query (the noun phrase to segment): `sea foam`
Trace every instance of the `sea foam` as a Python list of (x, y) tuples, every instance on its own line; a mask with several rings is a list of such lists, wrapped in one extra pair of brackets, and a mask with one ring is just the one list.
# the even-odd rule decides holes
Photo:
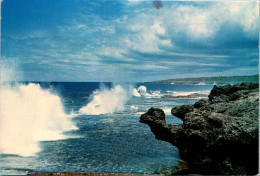
[(0, 113), (0, 153), (7, 154), (17, 154), (23, 156), (30, 156), (34, 155), (41, 150), (38, 141), (57, 140), (67, 138), (63, 133), (65, 131), (77, 129), (70, 119), (71, 115), (65, 114), (62, 102), (59, 96), (54, 94), (49, 90), (43, 90), (39, 84), (31, 83), (27, 85), (22, 85), (16, 84), (15, 86), (5, 85), (1, 84), (1, 94), (0, 98), (1, 102)]
[(196, 94), (203, 94), (208, 95), (210, 92), (210, 90), (205, 90), (203, 91), (191, 91), (187, 92), (177, 91), (166, 91), (168, 92), (172, 92), (174, 96), (186, 96), (194, 94), (198, 93)]

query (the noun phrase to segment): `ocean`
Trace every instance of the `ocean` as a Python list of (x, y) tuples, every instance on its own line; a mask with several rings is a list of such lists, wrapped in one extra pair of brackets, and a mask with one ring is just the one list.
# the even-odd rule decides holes
[[(1, 91), (0, 156), (0, 175), (11, 175), (26, 174), (32, 171), (55, 172), (65, 171), (78, 172), (116, 172), (139, 173), (154, 173), (157, 169), (174, 167), (180, 159), (177, 148), (166, 142), (157, 140), (147, 125), (139, 122), (140, 115), (144, 113), (151, 107), (162, 108), (166, 114), (166, 119), (169, 124), (182, 124), (181, 120), (171, 115), (171, 108), (186, 104), (193, 104), (201, 98), (208, 95), (213, 86), (212, 84), (171, 84), (127, 83), (66, 82), (28, 82), (24, 83), (2, 84)], [(184, 96), (197, 93), (198, 97), (188, 98)], [(166, 95), (177, 96), (175, 97), (162, 98)]]

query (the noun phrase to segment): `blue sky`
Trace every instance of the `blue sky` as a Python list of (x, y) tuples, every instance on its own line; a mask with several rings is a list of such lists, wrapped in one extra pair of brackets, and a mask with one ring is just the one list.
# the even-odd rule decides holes
[(258, 51), (259, 11), (257, 2), (200, 2), (162, 1), (164, 8), (157, 9), (153, 7), (152, 1), (126, 0), (116, 0), (110, 1), (102, 0), (4, 0), (1, 5), (2, 10), (1, 19), (1, 54), (2, 72), (8, 72), (6, 68), (16, 68), (15, 78), (19, 80), (34, 81), (121, 81), (131, 82), (159, 80), (164, 79), (189, 77), (232, 75), (245, 75), (258, 74), (259, 55)]

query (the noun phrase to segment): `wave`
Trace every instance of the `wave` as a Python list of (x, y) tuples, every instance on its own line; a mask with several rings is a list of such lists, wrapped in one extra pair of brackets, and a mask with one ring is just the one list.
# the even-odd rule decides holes
[(188, 96), (194, 94), (200, 94), (209, 95), (210, 91), (211, 90), (207, 90), (203, 91), (192, 91), (188, 92), (176, 91), (166, 91), (168, 92), (172, 92), (174, 96)]
[(104, 87), (99, 90), (94, 91), (93, 93), (91, 102), (86, 105), (79, 110), (79, 113), (83, 114), (94, 115), (104, 114), (108, 113), (112, 114), (112, 113), (124, 110), (124, 106), (126, 102), (130, 99), (132, 95), (125, 89), (121, 86), (120, 85), (116, 85), (110, 89)]
[(171, 115), (171, 109), (173, 108), (163, 108), (164, 113), (167, 115)]
[(147, 98), (160, 98), (162, 96), (160, 91), (150, 91), (150, 93), (146, 93), (144, 96)]
[(200, 82), (198, 83), (193, 84), (196, 85), (208, 85), (202, 82)]
[(132, 110), (138, 110), (138, 107), (137, 107), (133, 105), (131, 105), (130, 108), (130, 110), (134, 111)]
[(165, 90), (167, 91), (156, 90), (152, 91), (152, 90), (147, 91), (147, 88), (144, 86), (140, 86), (140, 87), (133, 89), (133, 96), (137, 97), (152, 98), (179, 98), (177, 97), (184, 98), (201, 98), (209, 96), (210, 90), (198, 91), (179, 91)]
[(68, 138), (62, 132), (78, 129), (77, 128), (70, 119), (74, 116), (65, 113), (62, 102), (60, 97), (49, 90), (43, 90), (39, 84), (30, 83), (27, 85), (22, 85), (16, 84), (15, 86), (5, 85), (1, 84), (1, 91), (0, 126), (0, 152), (4, 154), (15, 154), (23, 156), (32, 156), (41, 150), (38, 141), (57, 140)]
[(153, 98), (160, 98), (161, 96), (161, 92), (159, 91), (151, 91), (151, 90), (149, 91), (150, 93), (147, 92), (147, 88), (144, 86), (140, 86), (136, 89), (135, 87), (133, 90), (133, 96), (138, 97)]
[(137, 97), (141, 97), (141, 96), (137, 89), (135, 87), (133, 90), (133, 96)]
[(136, 89), (135, 87), (133, 90), (133, 95), (137, 97), (139, 97), (144, 96), (147, 92), (147, 88), (144, 86), (140, 86)]

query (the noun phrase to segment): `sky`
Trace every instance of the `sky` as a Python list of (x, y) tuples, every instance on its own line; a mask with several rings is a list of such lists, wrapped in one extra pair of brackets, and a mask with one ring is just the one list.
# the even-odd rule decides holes
[(136, 0), (17, 0), (3, 0), (1, 4), (1, 66), (2, 78), (9, 73), (11, 68), (16, 71), (13, 75), (17, 81), (71, 81), (94, 82), (137, 82), (189, 77), (246, 75), (258, 74), (259, 56), (259, 2), (213, 2), (161, 1), (160, 6), (155, 6), (152, 0), (141, 1)]

